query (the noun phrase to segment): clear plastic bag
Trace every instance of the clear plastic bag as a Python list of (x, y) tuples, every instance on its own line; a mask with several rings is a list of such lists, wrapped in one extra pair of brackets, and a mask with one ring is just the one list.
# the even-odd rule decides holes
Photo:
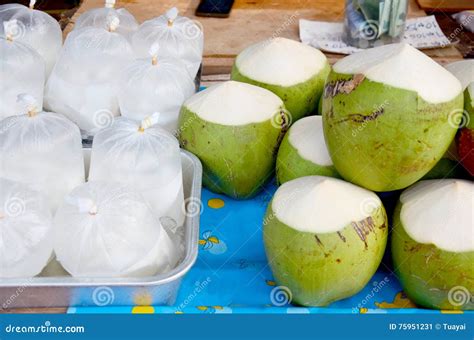
[[(15, 34), (15, 40), (23, 43), (31, 47), (35, 50), (44, 58), (46, 77), (49, 75), (56, 61), (62, 46), (62, 32), (59, 24), (55, 19), (45, 12), (34, 9), (35, 0), (30, 0), (30, 8), (19, 4), (8, 4), (0, 6), (0, 22), (4, 22), (13, 20), (17, 21), (18, 28)], [(6, 34), (4, 27), (0, 26), (0, 35), (3, 36)]]
[(123, 117), (116, 119), (111, 127), (103, 130), (95, 136), (92, 148), (90, 173), (89, 180), (112, 181), (127, 184), (135, 189), (143, 195), (155, 214), (167, 227), (171, 224), (179, 228), (184, 222), (184, 201), (182, 171), (179, 144), (176, 138), (160, 127), (151, 125), (159, 119), (160, 114), (156, 114), (140, 123)]
[(108, 29), (89, 27), (72, 31), (67, 38), (57, 63), (46, 85), (45, 98), (45, 107), (51, 111), (57, 112), (65, 115), (79, 126), (85, 137), (92, 136), (102, 128), (110, 125), (114, 117), (119, 115), (117, 94), (119, 75), (123, 68), (133, 60), (133, 54), (129, 43), (126, 38), (115, 32), (120, 25), (118, 17), (109, 17)]
[(10, 116), (18, 115), (20, 111), (17, 102), (17, 96), (22, 93), (27, 93), (31, 94), (39, 105), (42, 105), (45, 79), (44, 62), (41, 56), (33, 49), (27, 45), (20, 42), (16, 41), (18, 23), (15, 20), (2, 23), (6, 32), (5, 38), (0, 36), (0, 54), (1, 58), (0, 65), (0, 120)]
[(123, 8), (117, 9), (114, 8), (116, 0), (106, 0), (104, 8), (98, 8), (92, 9), (80, 15), (74, 25), (74, 30), (75, 30), (87, 27), (107, 28), (108, 20), (109, 16), (114, 16), (118, 17), (120, 21), (120, 25), (117, 29), (116, 32), (131, 40), (132, 36), (138, 28), (139, 25), (133, 15)]
[(33, 98), (27, 95), (20, 95), (20, 101), (23, 108), (23, 115), (10, 117), (0, 121), (0, 176), (9, 179), (28, 184), (31, 188), (40, 192), (47, 198), (47, 202), (53, 214), (66, 194), (85, 181), (85, 175), (81, 136), (78, 127), (65, 117), (59, 114), (48, 112), (40, 112)]
[(167, 57), (180, 60), (185, 63), (191, 76), (195, 77), (202, 61), (204, 40), (201, 28), (196, 22), (188, 18), (178, 16), (178, 10), (172, 7), (165, 15), (146, 21), (139, 27), (132, 40), (132, 45), (136, 55), (140, 58), (148, 58), (150, 47), (157, 42), (162, 47), (159, 51), (158, 58)]
[(131, 277), (148, 276), (166, 272), (175, 267), (179, 259), (177, 255), (175, 246), (140, 194), (123, 185), (113, 182), (90, 182), (73, 190), (66, 198), (56, 214), (54, 221), (55, 240), (54, 247), (57, 259), (68, 272), (75, 277)]
[(121, 114), (128, 118), (141, 121), (155, 112), (160, 112), (161, 114), (158, 124), (173, 134), (178, 130), (178, 116), (183, 102), (195, 93), (195, 85), (184, 64), (175, 59), (163, 58), (158, 58), (159, 50), (158, 45), (156, 44), (151, 47), (149, 58), (135, 60), (125, 71), (120, 82), (120, 88), (118, 97)]
[(32, 190), (23, 184), (5, 179), (0, 177), (0, 278), (22, 278), (33, 277), (40, 273), (47, 264), (52, 255), (53, 249), (52, 226), (52, 217), (44, 198), (39, 192)]

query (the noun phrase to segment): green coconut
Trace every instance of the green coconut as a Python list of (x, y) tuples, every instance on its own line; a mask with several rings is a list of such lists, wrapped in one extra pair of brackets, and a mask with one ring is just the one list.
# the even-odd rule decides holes
[(325, 143), (322, 125), (322, 116), (309, 116), (301, 119), (292, 125), (289, 130), (285, 135), (278, 152), (276, 164), (276, 175), (278, 183), (281, 184), (296, 178), (305, 176), (316, 175), (332, 177), (340, 177), (335, 168), (330, 157)]
[(335, 301), (349, 297), (359, 292), (369, 281), (377, 269), (382, 259), (386, 245), (388, 231), (386, 213), (381, 201), (374, 193), (339, 179), (320, 176), (307, 176), (290, 181), (279, 187), (269, 205), (264, 222), (263, 233), (265, 248), (270, 266), (277, 283), (288, 288), (294, 303), (307, 306), (325, 306)]
[(452, 123), (452, 116), (462, 110), (463, 104), (462, 88), (460, 82), (450, 73), (426, 55), (407, 44), (392, 44), (362, 51), (344, 58), (335, 64), (326, 84), (323, 99), (323, 122), (324, 132), (329, 152), (336, 168), (343, 178), (349, 181), (375, 191), (390, 191), (405, 188), (420, 179), (434, 167), (442, 157), (453, 140), (458, 127)]
[(248, 47), (237, 56), (231, 75), (231, 79), (252, 84), (268, 89), (280, 97), (284, 102), (285, 106), (290, 113), (293, 122), (307, 115), (317, 113), (318, 102), (323, 90), (325, 81), (330, 71), (329, 63), (323, 53), (312, 47), (296, 41), (284, 38), (275, 38), (257, 43)]
[(447, 179), (438, 180), (421, 181), (403, 192), (394, 214), (394, 224), (391, 247), (395, 270), (405, 292), (412, 301), (423, 307), (439, 309), (463, 309), (470, 310), (474, 309), (474, 229), (473, 222), (474, 200), (474, 183), (466, 180)]
[(216, 193), (222, 193), (237, 199), (244, 199), (249, 198), (257, 194), (261, 188), (273, 175), (278, 148), (286, 130), (289, 122), (283, 102), (280, 98), (268, 90), (249, 84), (232, 81), (228, 81), (210, 87), (194, 95), (184, 103), (180, 115), (178, 137), (183, 148), (195, 154), (201, 160), (203, 167), (203, 185)]

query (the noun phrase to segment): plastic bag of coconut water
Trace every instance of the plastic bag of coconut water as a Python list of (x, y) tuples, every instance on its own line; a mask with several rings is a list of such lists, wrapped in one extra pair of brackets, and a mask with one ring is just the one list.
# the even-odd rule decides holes
[(105, 0), (105, 4), (103, 8), (97, 8), (87, 11), (79, 16), (74, 25), (74, 30), (90, 27), (103, 28), (107, 27), (108, 20), (109, 17), (114, 16), (118, 17), (120, 21), (119, 27), (115, 31), (130, 40), (132, 36), (139, 26), (133, 15), (123, 8), (115, 9), (116, 0)]
[(35, 191), (23, 184), (0, 177), (0, 278), (23, 278), (32, 277), (40, 273), (51, 258), (53, 250), (52, 233), (52, 216), (44, 198), (39, 192)]
[(78, 185), (84, 183), (85, 179), (84, 163), (80, 131), (75, 124), (62, 115), (50, 112), (45, 112), (40, 110), (33, 97), (24, 94), (19, 96), (19, 102), (23, 108), (22, 115), (10, 117), (0, 121), (0, 176), (9, 179), (28, 184), (31, 188), (40, 192), (47, 198), (48, 205), (53, 213), (66, 194)]
[(79, 126), (85, 138), (92, 136), (102, 128), (110, 125), (114, 117), (119, 115), (117, 95), (119, 75), (122, 69), (133, 60), (133, 55), (129, 41), (115, 31), (121, 25), (118, 16), (110, 16), (108, 20), (107, 29), (103, 28), (88, 27), (72, 31), (68, 36), (65, 42), (64, 47), (57, 63), (46, 85), (45, 98), (45, 108), (65, 115)]
[(1, 58), (0, 63), (0, 120), (7, 117), (17, 115), (20, 111), (17, 105), (17, 96), (22, 93), (30, 93), (35, 99), (37, 103), (41, 106), (43, 101), (43, 94), (45, 79), (45, 67), (43, 59), (33, 48), (16, 40), (19, 35), (20, 25), (16, 20), (11, 20), (2, 23), (4, 35), (0, 37), (0, 54)]
[(132, 40), (132, 44), (135, 54), (140, 58), (144, 58), (148, 57), (150, 48), (153, 44), (158, 43), (163, 47), (159, 51), (158, 57), (167, 57), (183, 61), (186, 65), (192, 78), (195, 77), (202, 61), (204, 39), (203, 33), (199, 25), (194, 21), (188, 18), (179, 16), (177, 8), (173, 8), (167, 11), (165, 15), (146, 21), (142, 24), (134, 35)]
[(168, 230), (174, 234), (180, 234), (184, 220), (184, 201), (182, 171), (179, 144), (176, 138), (168, 132), (158, 126), (152, 126), (159, 118), (160, 114), (156, 114), (140, 122), (121, 117), (116, 119), (111, 127), (102, 130), (95, 136), (91, 156), (90, 180), (111, 181), (127, 184), (140, 192), (151, 207), (154, 213)]
[(58, 260), (71, 275), (78, 277), (131, 277), (148, 276), (169, 271), (177, 264), (179, 257), (175, 246), (140, 194), (128, 187), (119, 183), (110, 182), (89, 182), (73, 190), (66, 198), (58, 210), (54, 219), (54, 249)]
[(195, 92), (195, 85), (184, 64), (178, 60), (165, 57), (159, 57), (159, 46), (156, 42), (150, 50), (150, 57), (136, 60), (126, 69), (122, 77), (118, 98), (121, 114), (126, 117), (136, 120), (142, 120), (149, 116), (154, 112), (161, 112), (158, 124), (173, 134), (178, 130), (178, 118), (181, 107), (185, 100), (192, 96)]
[[(45, 12), (33, 9), (37, 0), (30, 0), (29, 8), (20, 4), (8, 4), (0, 6), (0, 22), (4, 22), (16, 20), (17, 26), (16, 35), (15, 39), (31, 47), (39, 53), (44, 60), (45, 64), (46, 77), (49, 75), (56, 61), (62, 46), (62, 32), (59, 23), (52, 17)], [(0, 35), (5, 35), (5, 27), (0, 24)]]

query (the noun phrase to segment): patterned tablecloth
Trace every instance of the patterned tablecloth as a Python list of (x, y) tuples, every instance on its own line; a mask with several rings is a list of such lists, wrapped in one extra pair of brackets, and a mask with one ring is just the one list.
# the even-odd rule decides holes
[(378, 271), (363, 290), (351, 298), (336, 302), (325, 308), (306, 308), (289, 305), (289, 291), (275, 282), (267, 262), (264, 250), (262, 236), (262, 221), (267, 206), (276, 188), (274, 184), (269, 184), (261, 194), (252, 200), (236, 201), (222, 195), (217, 195), (203, 188), (202, 195), (202, 210), (198, 261), (185, 277), (182, 283), (175, 306), (135, 306), (123, 307), (69, 308), (68, 313), (441, 313), (437, 311), (417, 309), (415, 305), (404, 296), (399, 283), (387, 263), (382, 263)]

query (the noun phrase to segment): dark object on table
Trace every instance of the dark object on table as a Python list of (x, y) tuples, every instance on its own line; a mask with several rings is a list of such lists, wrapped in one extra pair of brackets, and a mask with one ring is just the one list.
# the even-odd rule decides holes
[(201, 0), (201, 1), (196, 11), (196, 16), (215, 17), (221, 18), (225, 18), (229, 17), (232, 6), (233, 6), (234, 0)]

